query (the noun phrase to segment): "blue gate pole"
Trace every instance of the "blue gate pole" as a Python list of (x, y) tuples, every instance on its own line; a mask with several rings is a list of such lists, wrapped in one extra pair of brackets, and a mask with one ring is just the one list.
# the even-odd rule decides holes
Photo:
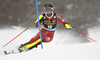
[(36, 2), (36, 3), (37, 15), (38, 20), (39, 32), (41, 43), (41, 47), (43, 50), (43, 47), (41, 35), (40, 25), (39, 18), (38, 6), (37, 0), (35, 0)]

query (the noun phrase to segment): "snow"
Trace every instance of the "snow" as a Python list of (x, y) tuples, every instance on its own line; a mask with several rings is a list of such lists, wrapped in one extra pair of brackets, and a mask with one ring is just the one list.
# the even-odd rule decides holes
[[(64, 31), (62, 32), (56, 31), (53, 41), (49, 43), (43, 43), (43, 49), (41, 49), (41, 46), (38, 46), (38, 48), (33, 49), (30, 51), (19, 54), (7, 55), (8, 56), (3, 55), (2, 51), (5, 50), (9, 51), (13, 49), (17, 49), (15, 48), (17, 47), (22, 43), (24, 43), (30, 40), (38, 31), (38, 29), (30, 29), (25, 32), (20, 36), (13, 41), (4, 48), (2, 46), (5, 44), (21, 32), (25, 29), (26, 28), (24, 28), (13, 26), (14, 29), (4, 29), (0, 30), (0, 40), (1, 38), (0, 43), (0, 60), (99, 60), (100, 58), (100, 45), (99, 43), (100, 39), (99, 41), (100, 31), (99, 33), (100, 29), (96, 27), (89, 29), (89, 37), (90, 37), (98, 41), (97, 43), (93, 42), (87, 43), (81, 43), (80, 39), (82, 38), (80, 38), (78, 41), (78, 37), (74, 37), (73, 35), (74, 33), (72, 31)], [(63, 38), (61, 41), (61, 37), (64, 37), (66, 38)], [(65, 42), (64, 44), (65, 40), (67, 40), (66, 44)], [(71, 34), (70, 34), (71, 32), (73, 33)]]

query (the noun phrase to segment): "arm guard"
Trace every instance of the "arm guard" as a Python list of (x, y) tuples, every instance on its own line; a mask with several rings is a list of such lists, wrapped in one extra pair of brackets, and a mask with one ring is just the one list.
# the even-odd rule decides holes
[[(43, 17), (43, 15), (39, 15), (39, 22)], [(35, 22), (36, 24), (38, 22), (38, 18)]]
[(69, 29), (73, 29), (72, 28), (69, 23), (64, 23), (64, 26)]
[[(39, 18), (40, 24), (43, 17), (43, 15), (39, 15)], [(38, 22), (37, 24), (38, 20), (38, 18), (35, 22), (35, 27), (38, 27)]]

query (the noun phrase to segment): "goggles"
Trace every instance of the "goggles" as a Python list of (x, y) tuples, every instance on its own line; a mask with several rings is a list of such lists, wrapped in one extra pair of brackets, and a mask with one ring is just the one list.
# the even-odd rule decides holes
[(54, 9), (50, 7), (44, 7), (44, 10), (47, 11), (47, 10), (52, 11)]

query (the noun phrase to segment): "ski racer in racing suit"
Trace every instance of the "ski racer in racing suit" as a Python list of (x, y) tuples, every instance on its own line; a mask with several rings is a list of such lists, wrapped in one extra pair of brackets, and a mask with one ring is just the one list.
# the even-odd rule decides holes
[[(69, 29), (70, 28), (72, 28), (60, 15), (52, 11), (54, 10), (53, 5), (53, 4), (49, 2), (44, 5), (45, 14), (44, 12), (41, 16), (40, 14), (39, 17), (40, 25), (42, 22), (43, 25), (41, 30), (41, 34), (42, 42), (43, 42), (47, 43), (52, 41), (53, 39), (56, 28), (57, 22), (58, 22), (62, 23), (65, 27)], [(23, 50), (28, 51), (26, 50), (30, 50), (35, 47), (36, 47), (40, 44), (41, 44), (40, 36), (39, 35), (39, 31), (30, 41), (20, 46), (19, 50), (20, 50), (21, 53)], [(35, 22), (35, 26), (38, 27), (38, 18)]]

